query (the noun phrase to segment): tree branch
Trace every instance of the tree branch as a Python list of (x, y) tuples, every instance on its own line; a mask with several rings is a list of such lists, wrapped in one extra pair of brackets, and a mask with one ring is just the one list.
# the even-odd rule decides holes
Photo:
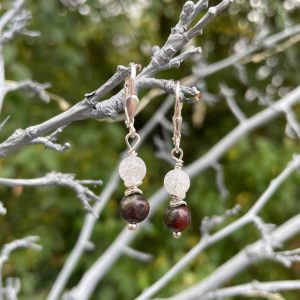
[[(244, 59), (248, 57), (256, 51), (263, 48), (268, 47), (273, 47), (277, 44), (283, 40), (296, 35), (300, 32), (300, 24), (287, 28), (280, 32), (272, 35), (264, 39), (264, 43), (257, 43), (254, 41), (250, 44), (245, 47), (244, 51), (238, 52), (224, 59), (209, 65), (204, 68), (198, 68), (196, 72), (196, 79), (198, 80), (209, 76), (228, 67), (235, 65), (238, 62), (243, 62)], [(190, 84), (195, 84), (193, 80)], [(252, 60), (244, 62), (248, 63)]]
[[(74, 190), (82, 204), (85, 209), (96, 216), (98, 216), (89, 204), (90, 200), (100, 201), (100, 198), (96, 195), (89, 189), (84, 186), (81, 181), (75, 179), (75, 176), (72, 174), (66, 174), (55, 172), (50, 172), (46, 176), (38, 178), (32, 179), (14, 179), (0, 178), (0, 185), (4, 185), (12, 187), (19, 186), (65, 186), (70, 188)], [(102, 184), (102, 181), (98, 180), (92, 181), (85, 181), (85, 184), (89, 184), (98, 185)]]
[(150, 254), (139, 251), (136, 250), (126, 246), (123, 249), (123, 253), (127, 256), (139, 261), (147, 263), (151, 262), (153, 260), (153, 256)]
[(222, 199), (227, 199), (229, 195), (229, 192), (226, 186), (224, 177), (224, 169), (222, 165), (218, 162), (217, 162), (213, 164), (212, 163), (212, 167), (216, 172), (216, 185), (220, 195)]
[(2, 202), (0, 200), (0, 215), (4, 215), (8, 212), (7, 211)]
[(29, 80), (25, 80), (23, 81), (16, 82), (12, 81), (6, 81), (5, 84), (5, 89), (7, 93), (10, 92), (19, 90), (30, 91), (34, 93), (37, 96), (43, 101), (47, 103), (49, 102), (50, 98), (47, 92), (46, 91), (47, 88), (51, 87), (51, 83), (41, 83)]
[(10, 256), (12, 252), (18, 249), (24, 248), (28, 248), (34, 250), (40, 250), (43, 248), (35, 242), (39, 241), (39, 237), (35, 236), (29, 236), (24, 238), (16, 240), (5, 245), (4, 245), (0, 254), (0, 299), (3, 300), (5, 295), (5, 290), (3, 287), (3, 274), (2, 276), (3, 268), (4, 264), (8, 261)]
[(241, 209), (240, 205), (236, 205), (235, 207), (226, 211), (225, 212), (223, 215), (217, 215), (210, 217), (204, 217), (201, 223), (201, 235), (203, 239), (204, 239), (211, 234), (212, 229), (217, 226), (223, 223), (229, 218), (233, 216), (235, 216), (239, 213)]
[(71, 147), (70, 143), (65, 143), (62, 145), (57, 143), (56, 144), (58, 135), (62, 132), (64, 128), (60, 128), (58, 129), (50, 135), (46, 137), (38, 137), (31, 141), (30, 144), (41, 144), (45, 146), (45, 148), (51, 149), (55, 151), (63, 153)]
[(228, 106), (233, 114), (240, 123), (247, 119), (246, 118), (245, 114), (242, 111), (238, 106), (234, 99), (234, 90), (230, 89), (224, 84), (220, 84), (220, 91), (221, 93), (224, 97), (226, 101)]
[(207, 13), (202, 17), (198, 23), (189, 30), (186, 34), (186, 38), (189, 40), (190, 40), (197, 35), (201, 33), (204, 27), (215, 17), (228, 7), (233, 1), (234, 0), (223, 0), (218, 5), (209, 8)]
[[(178, 300), (197, 300), (201, 297), (214, 290), (218, 288), (233, 278), (243, 270), (252, 264), (263, 258), (260, 256), (253, 256), (248, 253), (255, 253), (259, 252), (261, 248), (264, 244), (264, 240), (260, 240), (248, 246), (219, 267), (212, 273), (201, 282), (183, 291), (176, 295), (167, 299)], [(290, 239), (299, 233), (300, 227), (300, 214), (295, 216), (286, 222), (275, 229), (271, 234), (272, 238), (282, 244)]]
[[(144, 88), (149, 89), (154, 88), (158, 88), (164, 91), (169, 94), (173, 94), (175, 95), (176, 88), (176, 84), (174, 80), (169, 80), (150, 78), (146, 78), (139, 83)], [(200, 100), (201, 96), (200, 90), (199, 92), (196, 87), (189, 87), (180, 85), (181, 98), (183, 102), (194, 103)], [(192, 99), (189, 97), (193, 97)]]
[(16, 0), (12, 1), (14, 2), (12, 6), (5, 14), (1, 16), (0, 21), (0, 35), (4, 28), (10, 21), (19, 11), (22, 7), (24, 3), (24, 0)]
[[(261, 282), (256, 281), (251, 283), (225, 288), (208, 293), (200, 298), (203, 300), (207, 300), (218, 299), (226, 297), (246, 296), (250, 296), (254, 293), (252, 292), (272, 293), (285, 291), (298, 290), (300, 289), (300, 280), (292, 280), (288, 281), (283, 281)], [(284, 298), (277, 298), (273, 297), (268, 299), (277, 299), (279, 300)]]

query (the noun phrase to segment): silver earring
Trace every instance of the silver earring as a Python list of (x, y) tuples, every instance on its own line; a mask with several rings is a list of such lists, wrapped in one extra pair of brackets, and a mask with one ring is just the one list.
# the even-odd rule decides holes
[(174, 147), (171, 153), (172, 158), (175, 162), (175, 168), (167, 173), (164, 179), (164, 186), (166, 190), (170, 195), (171, 199), (169, 205), (165, 211), (163, 219), (166, 227), (172, 231), (175, 238), (179, 238), (181, 236), (181, 232), (185, 230), (191, 223), (191, 214), (186, 202), (184, 200), (187, 192), (190, 186), (190, 179), (186, 172), (182, 171), (183, 161), (183, 151), (180, 147), (181, 134), (182, 118), (181, 113), (183, 104), (180, 100), (180, 85), (178, 81), (176, 88), (176, 92), (175, 109), (173, 119), (173, 125), (174, 129), (173, 140)]
[(136, 65), (131, 63), (131, 75), (125, 79), (125, 99), (124, 104), (126, 119), (125, 123), (130, 132), (125, 136), (125, 140), (128, 150), (128, 156), (122, 160), (119, 166), (119, 173), (124, 182), (126, 189), (123, 197), (120, 203), (120, 210), (123, 217), (129, 224), (128, 225), (129, 230), (135, 230), (137, 226), (136, 224), (141, 222), (148, 216), (150, 209), (148, 201), (144, 198), (143, 193), (139, 188), (142, 183), (142, 181), (146, 174), (146, 166), (143, 160), (138, 155), (136, 151), (137, 147), (140, 142), (140, 137), (137, 133), (134, 127), (134, 117), (138, 106), (139, 100), (136, 94), (135, 82), (136, 72)]

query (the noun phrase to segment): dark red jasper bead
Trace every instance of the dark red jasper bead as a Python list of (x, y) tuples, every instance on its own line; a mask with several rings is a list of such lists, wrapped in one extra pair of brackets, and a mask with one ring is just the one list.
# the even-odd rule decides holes
[(127, 222), (133, 224), (141, 222), (148, 216), (150, 210), (150, 206), (148, 202), (143, 196), (143, 195), (136, 193), (132, 194), (124, 197), (123, 198), (120, 203), (120, 210), (123, 217)]
[(176, 233), (184, 231), (190, 224), (191, 222), (191, 216), (189, 208), (185, 205), (184, 204), (177, 207), (169, 207), (165, 210), (163, 219), (165, 224), (167, 228)]

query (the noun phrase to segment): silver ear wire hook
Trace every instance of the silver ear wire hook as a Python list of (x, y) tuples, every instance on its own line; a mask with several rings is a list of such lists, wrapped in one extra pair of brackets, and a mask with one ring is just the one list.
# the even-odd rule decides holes
[(182, 170), (183, 164), (183, 151), (180, 147), (182, 120), (182, 110), (183, 104), (181, 101), (180, 84), (177, 82), (175, 94), (175, 102), (174, 115), (172, 119), (174, 128), (173, 139), (174, 147), (171, 152), (171, 156), (175, 163), (174, 170), (169, 171), (164, 178), (164, 187), (171, 197), (169, 205), (164, 214), (164, 223), (172, 231), (175, 238), (179, 238), (181, 236), (181, 232), (187, 228), (191, 222), (191, 217), (190, 212), (185, 201), (186, 193), (190, 186), (190, 180), (188, 174)]
[(173, 125), (174, 129), (173, 138), (172, 140), (176, 150), (174, 151), (179, 152), (180, 147), (181, 133), (182, 121), (182, 117), (181, 115), (183, 103), (181, 102), (180, 95), (180, 84), (178, 81), (176, 87), (175, 104), (174, 115), (172, 119), (173, 121)]
[(135, 132), (134, 125), (134, 118), (138, 106), (139, 100), (136, 94), (135, 77), (136, 79), (136, 64), (132, 63), (130, 65), (131, 70), (131, 74), (125, 80), (125, 101), (124, 105), (126, 118), (126, 124), (129, 129), (133, 137)]
[[(125, 123), (130, 132), (126, 135), (125, 139), (128, 149), (128, 153), (131, 155), (136, 155), (136, 149), (140, 141), (140, 137), (136, 132), (134, 125), (134, 118), (139, 104), (139, 100), (136, 94), (136, 90), (135, 81), (137, 70), (137, 65), (131, 62), (130, 67), (131, 71), (129, 76), (125, 80), (125, 96), (124, 107), (126, 118)], [(136, 139), (130, 143), (129, 139)]]

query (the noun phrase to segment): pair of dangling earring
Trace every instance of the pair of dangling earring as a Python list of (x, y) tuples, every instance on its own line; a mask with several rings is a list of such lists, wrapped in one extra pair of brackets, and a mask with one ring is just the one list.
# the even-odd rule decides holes
[[(125, 123), (129, 131), (125, 138), (128, 149), (128, 156), (122, 160), (119, 166), (119, 173), (124, 182), (126, 188), (123, 198), (120, 203), (120, 210), (123, 217), (128, 223), (129, 230), (135, 230), (138, 222), (139, 223), (146, 219), (150, 211), (150, 206), (148, 202), (144, 197), (142, 190), (138, 188), (142, 183), (142, 181), (146, 174), (146, 166), (144, 162), (138, 155), (136, 150), (140, 141), (140, 138), (134, 127), (134, 118), (138, 105), (139, 100), (136, 94), (135, 84), (136, 70), (136, 66), (131, 63), (131, 75), (125, 79), (125, 101), (124, 105), (125, 109), (126, 119)], [(191, 223), (191, 215), (187, 204), (184, 200), (187, 192), (190, 186), (190, 180), (188, 175), (182, 170), (183, 164), (183, 151), (180, 147), (182, 118), (181, 113), (183, 103), (180, 100), (180, 86), (178, 81), (176, 88), (175, 112), (172, 120), (174, 129), (173, 140), (174, 147), (170, 154), (175, 163), (175, 168), (167, 173), (164, 179), (164, 186), (166, 190), (170, 195), (171, 199), (164, 213), (164, 222), (167, 228), (171, 230), (175, 238), (179, 238), (181, 234)], [(130, 139), (134, 142), (130, 145)]]

